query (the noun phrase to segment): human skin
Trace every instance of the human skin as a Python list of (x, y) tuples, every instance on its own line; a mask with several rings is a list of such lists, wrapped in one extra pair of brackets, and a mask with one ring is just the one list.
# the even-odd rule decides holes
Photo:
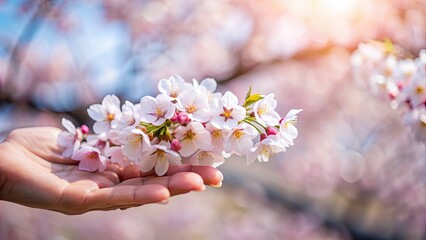
[(31, 207), (46, 209), (55, 211), (70, 215), (79, 214), (95, 210), (106, 210), (123, 209), (153, 203), (164, 203), (172, 196), (187, 193), (191, 191), (201, 191), (205, 189), (205, 184), (213, 186), (221, 186), (223, 175), (215, 168), (204, 166), (193, 166), (187, 165), (171, 166), (165, 176), (159, 177), (152, 172), (143, 173), (135, 166), (123, 168), (113, 164), (109, 164), (104, 172), (87, 172), (78, 170), (78, 162), (61, 156), (62, 149), (57, 145), (57, 137), (61, 130), (53, 127), (36, 127), (34, 128), (24, 128), (13, 130), (0, 146), (0, 199)]

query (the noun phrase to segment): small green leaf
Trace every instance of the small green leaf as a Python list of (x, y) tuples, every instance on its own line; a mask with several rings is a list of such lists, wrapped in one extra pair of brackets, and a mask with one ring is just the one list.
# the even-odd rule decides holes
[(259, 94), (254, 94), (252, 95), (248, 98), (245, 100), (244, 107), (247, 107), (258, 101), (263, 99), (264, 97), (263, 95)]
[(251, 85), (249, 89), (249, 90), (246, 95), (245, 100), (246, 101), (251, 95), (252, 89)]

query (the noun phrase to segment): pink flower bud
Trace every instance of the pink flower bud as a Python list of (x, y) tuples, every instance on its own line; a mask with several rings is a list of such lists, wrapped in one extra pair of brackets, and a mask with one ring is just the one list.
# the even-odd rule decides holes
[(177, 139), (172, 139), (171, 144), (171, 148), (172, 150), (177, 152), (180, 151), (181, 147), (182, 147), (180, 141)]
[(177, 123), (178, 121), (178, 112), (175, 112), (175, 113), (171, 119), (169, 119), (173, 122)]
[(177, 117), (178, 123), (182, 125), (184, 124), (188, 124), (190, 121), (189, 117), (188, 117), (187, 113), (183, 112), (179, 112)]
[(401, 81), (397, 83), (397, 86), (399, 90), (401, 90), (405, 87), (405, 83)]
[(267, 127), (266, 130), (266, 134), (269, 135), (275, 135), (279, 132), (273, 127)]
[(88, 126), (83, 124), (81, 127), (81, 132), (84, 134), (88, 134), (89, 133), (89, 129)]
[(263, 133), (261, 134), (260, 135), (260, 141), (262, 141), (267, 138), (267, 134)]

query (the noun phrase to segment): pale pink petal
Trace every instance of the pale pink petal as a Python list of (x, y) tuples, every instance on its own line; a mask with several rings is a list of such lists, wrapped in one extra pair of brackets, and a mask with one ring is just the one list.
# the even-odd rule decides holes
[(202, 80), (200, 84), (200, 85), (205, 87), (208, 91), (213, 92), (216, 90), (217, 86), (217, 82), (212, 78), (207, 78), (203, 80)]
[(86, 171), (93, 172), (97, 170), (99, 165), (99, 159), (85, 159), (80, 161), (78, 168), (80, 170)]
[(256, 159), (259, 153), (259, 148), (258, 150), (260, 143), (257, 143), (254, 148), (253, 147), (247, 155), (246, 154), (247, 165), (249, 165), (253, 163)]
[(242, 155), (242, 156), (247, 154), (253, 146), (253, 143), (251, 139), (241, 139), (236, 145), (236, 147), (235, 152), (240, 155)]
[(261, 117), (264, 121), (267, 126), (274, 126), (279, 125), (280, 116), (275, 111), (272, 111), (264, 113)]
[(72, 144), (76, 140), (76, 136), (69, 133), (70, 132), (63, 131), (58, 135), (57, 142), (59, 146), (64, 148)]
[(98, 121), (102, 121), (106, 119), (107, 114), (105, 110), (104, 110), (100, 104), (96, 104), (89, 106), (89, 108), (87, 110), (88, 114), (93, 120)]
[(156, 155), (158, 154), (152, 153), (154, 154), (149, 154), (145, 155), (142, 158), (140, 162), (140, 170), (143, 172), (147, 172), (153, 169), (155, 164), (156, 164), (158, 156)]
[(76, 133), (76, 129), (74, 125), (70, 120), (63, 118), (62, 119), (62, 124), (67, 131), (70, 132), (70, 133), (75, 135)]
[(152, 114), (142, 113), (140, 117), (142, 122), (151, 123), (152, 123), (157, 120), (157, 117), (153, 115)]
[(218, 117), (214, 117), (211, 121), (211, 124), (215, 127), (219, 129), (222, 129), (225, 122), (225, 118), (224, 118), (220, 116), (216, 116)]
[(175, 113), (176, 109), (176, 106), (175, 105), (171, 105), (167, 110), (164, 116), (165, 119), (169, 119), (173, 117)]
[(163, 124), (166, 120), (165, 118), (159, 118), (159, 119), (151, 123), (155, 126), (159, 126)]
[(238, 123), (239, 122), (234, 119), (229, 119), (223, 124), (223, 128), (226, 129), (232, 129), (236, 127), (237, 127)]
[(172, 104), (169, 97), (168, 96), (163, 94), (159, 94), (156, 98), (156, 104), (160, 109), (165, 110), (169, 108)]
[(204, 127), (201, 123), (197, 122), (192, 122), (188, 124), (188, 129), (189, 127), (192, 131), (193, 132), (198, 133), (206, 131)]
[(195, 147), (202, 150), (207, 150), (211, 149), (212, 145), (211, 136), (208, 132), (204, 130), (204, 132), (197, 133), (197, 138), (195, 142)]
[(164, 159), (159, 159), (155, 165), (155, 173), (159, 176), (163, 176), (167, 171), (169, 167), (169, 163), (167, 159), (163, 158)]
[(140, 101), (140, 103), (141, 111), (145, 113), (155, 113), (157, 105), (156, 104), (156, 99), (151, 96), (144, 96)]
[(244, 119), (246, 116), (246, 109), (244, 107), (240, 106), (235, 106), (233, 109), (232, 116), (236, 121), (240, 121)]
[(231, 109), (238, 105), (238, 99), (232, 92), (228, 91), (223, 95), (223, 96), (221, 100), (224, 107), (228, 109)]
[(93, 126), (93, 129), (96, 134), (99, 134), (108, 132), (110, 129), (110, 123), (106, 121), (102, 121), (98, 122), (95, 122)]
[(122, 154), (127, 157), (131, 160), (136, 161), (140, 159), (142, 155), (142, 150), (143, 150), (142, 145), (143, 144), (139, 143), (134, 144), (131, 143), (123, 145)]
[(197, 151), (197, 149), (192, 142), (188, 140), (185, 140), (181, 142), (182, 147), (180, 151), (179, 152), (183, 157), (187, 157), (190, 156)]
[(171, 163), (169, 164), (176, 165), (180, 165), (181, 163), (181, 157), (177, 154), (178, 155), (174, 155), (170, 154), (169, 156), (168, 154), (168, 158), (167, 156), (169, 162)]

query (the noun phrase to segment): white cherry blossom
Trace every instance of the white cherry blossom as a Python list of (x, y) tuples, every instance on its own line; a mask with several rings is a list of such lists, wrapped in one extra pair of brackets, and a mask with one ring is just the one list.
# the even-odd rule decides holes
[(187, 157), (192, 155), (198, 150), (209, 150), (211, 147), (211, 140), (210, 133), (205, 129), (201, 123), (197, 122), (190, 122), (186, 127), (180, 126), (175, 131), (175, 137), (181, 141), (181, 148), (179, 152), (183, 157)]
[(158, 87), (159, 91), (167, 96), (172, 100), (176, 100), (182, 92), (192, 87), (191, 84), (185, 82), (184, 79), (177, 75), (175, 75), (167, 79), (163, 79), (159, 81)]
[(111, 163), (115, 163), (120, 165), (121, 166), (125, 167), (128, 166), (133, 165), (135, 162), (129, 159), (125, 156), (124, 155), (122, 151), (123, 146), (112, 146), (114, 147), (109, 147), (105, 149), (105, 156), (110, 158)]
[(266, 138), (260, 142), (256, 143), (255, 145), (246, 156), (247, 162), (248, 165), (253, 163), (257, 158), (259, 162), (265, 162), (269, 161), (270, 157), (280, 152), (284, 152), (286, 147), (285, 147), (284, 143), (279, 135), (271, 135)]
[(57, 141), (59, 146), (63, 148), (64, 148), (62, 155), (64, 157), (71, 157), (71, 156), (75, 151), (79, 149), (82, 138), (82, 134), (81, 130), (77, 129), (72, 122), (67, 119), (63, 118), (62, 119), (62, 123), (63, 127), (68, 131), (63, 131), (58, 135), (58, 139)]
[(210, 122), (206, 124), (206, 130), (210, 132), (211, 138), (211, 151), (212, 151), (219, 154), (223, 152), (224, 146), (224, 142), (225, 136), (227, 136), (230, 131), (230, 130), (216, 128), (211, 122)]
[(415, 136), (416, 140), (426, 143), (426, 107), (420, 107), (404, 115), (403, 120), (405, 124), (411, 127), (411, 129)]
[(252, 126), (245, 123), (241, 123), (235, 128), (231, 131), (228, 134), (225, 138), (224, 143), (224, 151), (228, 153), (233, 153), (239, 156), (245, 156), (250, 151), (253, 146), (253, 139), (258, 136), (257, 130)]
[(172, 118), (175, 113), (176, 107), (170, 100), (167, 96), (163, 94), (159, 94), (156, 98), (150, 96), (146, 96), (142, 98), (140, 102), (141, 113), (140, 120), (147, 123), (152, 123), (153, 125), (158, 126), (164, 123), (168, 119)]
[(120, 101), (117, 96), (113, 95), (106, 95), (103, 99), (101, 104), (94, 104), (90, 106), (87, 110), (89, 115), (92, 119), (96, 121), (93, 127), (94, 132), (98, 134), (108, 133), (111, 128), (111, 122), (117, 117), (121, 114), (120, 109)]
[(140, 122), (140, 113), (141, 109), (140, 108), (140, 104), (135, 105), (132, 103), (128, 101), (126, 101), (122, 108), (121, 114), (112, 121), (112, 127), (121, 130), (127, 127), (136, 127)]
[(150, 144), (149, 138), (141, 129), (135, 128), (137, 129), (127, 129), (123, 131), (120, 135), (120, 140), (123, 145), (123, 147), (122, 151), (123, 155), (133, 161), (138, 161), (141, 157), (144, 151), (145, 151), (149, 148)]
[(412, 105), (415, 107), (426, 102), (426, 78), (424, 74), (423, 75), (419, 74), (416, 74), (416, 75), (411, 81), (408, 86), (404, 89), (404, 92), (408, 97), (411, 101)]
[(99, 149), (88, 146), (86, 146), (76, 151), (70, 158), (76, 161), (79, 161), (78, 169), (80, 170), (92, 172), (97, 171), (97, 170), (101, 172), (105, 170), (106, 166), (107, 158), (100, 153)]
[(203, 122), (207, 122), (210, 117), (208, 110), (208, 99), (206, 94), (202, 90), (198, 90), (194, 88), (186, 91), (179, 95), (179, 100), (177, 105), (177, 109), (181, 111), (186, 112), (189, 118), (196, 121)]
[(274, 94), (270, 94), (266, 96), (266, 97), (259, 101), (254, 104), (253, 111), (255, 115), (256, 120), (261, 124), (265, 126), (275, 126), (279, 124), (280, 117), (278, 113), (275, 111), (276, 105), (277, 107), (277, 102), (274, 97), (276, 96)]
[(155, 172), (158, 176), (163, 176), (167, 171), (170, 165), (181, 165), (181, 158), (179, 154), (174, 151), (170, 150), (167, 143), (162, 142), (159, 144), (153, 145), (149, 151), (145, 152), (140, 162), (140, 170), (144, 172), (148, 172), (154, 168)]
[(209, 103), (213, 101), (215, 99), (220, 99), (222, 96), (223, 95), (219, 92), (215, 92), (217, 87), (217, 83), (215, 79), (211, 78), (204, 78), (199, 84), (197, 80), (193, 79), (193, 84), (195, 88), (197, 88), (201, 89), (206, 93)]
[(223, 128), (228, 129), (232, 129), (236, 127), (240, 121), (242, 121), (246, 116), (246, 109), (243, 107), (238, 105), (238, 99), (231, 91), (227, 91), (217, 103), (217, 104), (212, 111), (213, 119), (212, 117), (211, 123), (216, 127), (221, 129)]
[(192, 156), (190, 160), (192, 165), (199, 166), (208, 166), (217, 167), (224, 163), (225, 160), (223, 156), (209, 151), (198, 151)]
[(293, 141), (298, 135), (298, 131), (295, 125), (297, 121), (297, 114), (301, 112), (303, 110), (301, 109), (291, 109), (286, 115), (280, 124), (280, 129), (279, 136), (281, 136), (284, 142), (289, 145), (293, 145)]

